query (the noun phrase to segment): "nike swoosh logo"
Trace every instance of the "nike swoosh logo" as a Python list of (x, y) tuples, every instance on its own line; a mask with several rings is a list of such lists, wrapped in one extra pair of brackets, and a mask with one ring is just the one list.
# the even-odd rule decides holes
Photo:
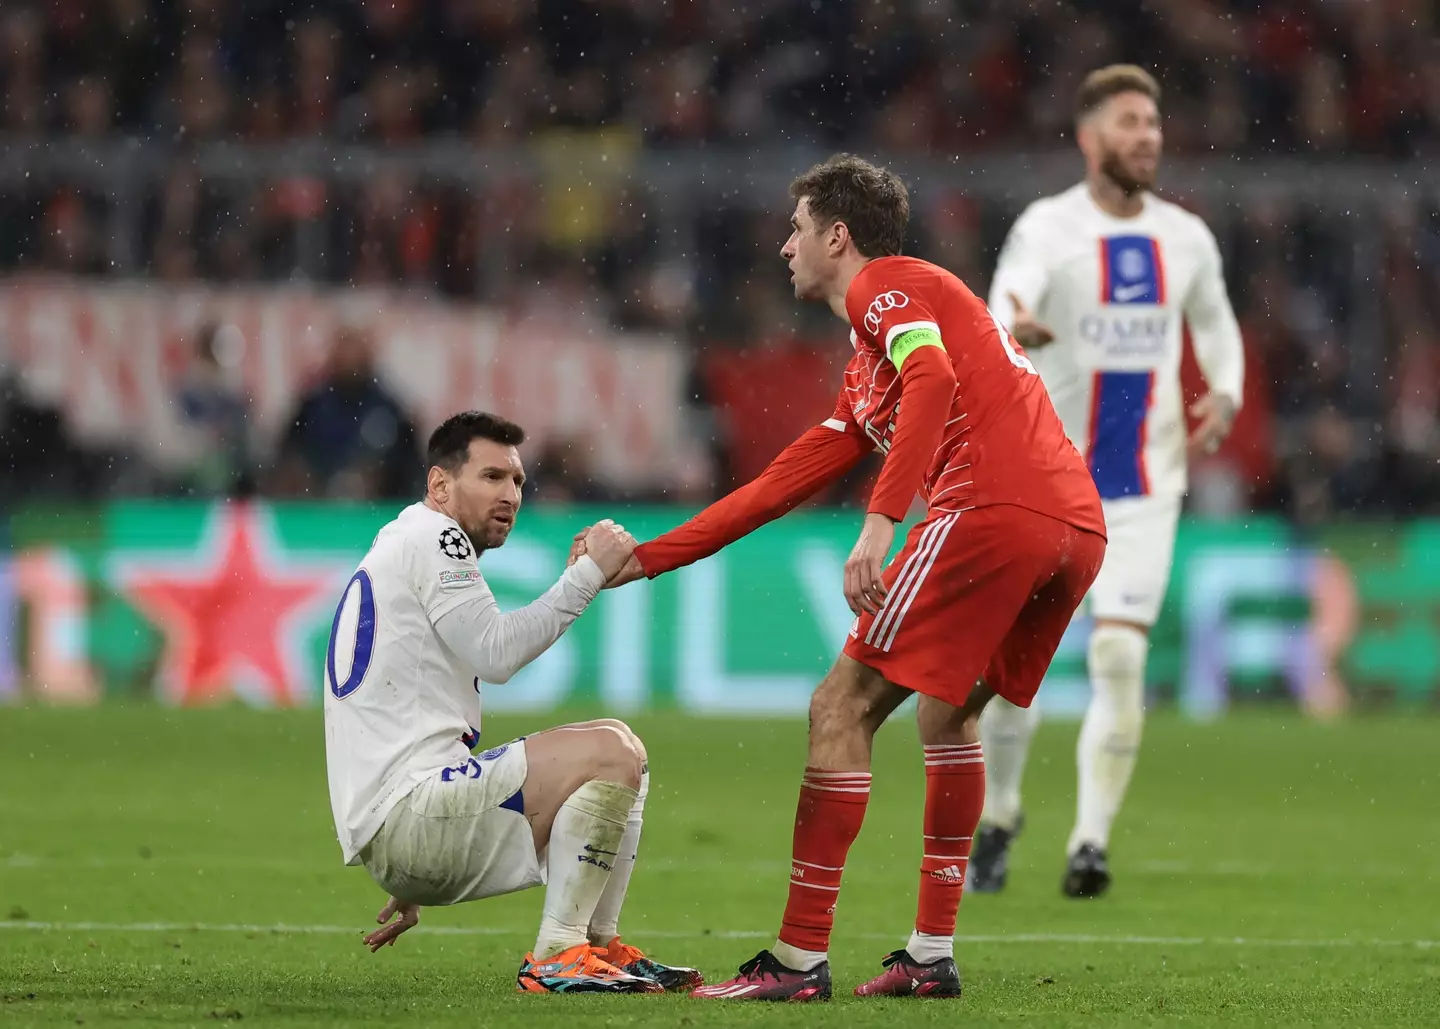
[(617, 856), (618, 852), (604, 850), (588, 844), (583, 845), (583, 849), (587, 852), (594, 854), (613, 856)]
[(1151, 287), (1149, 283), (1140, 283), (1129, 286), (1117, 286), (1114, 290), (1115, 299), (1120, 302), (1127, 302), (1145, 294), (1150, 291)]

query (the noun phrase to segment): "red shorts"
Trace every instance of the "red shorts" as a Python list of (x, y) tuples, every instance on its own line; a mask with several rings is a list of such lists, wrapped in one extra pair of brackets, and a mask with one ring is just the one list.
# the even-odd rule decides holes
[(963, 704), (978, 679), (1013, 704), (1029, 707), (1069, 623), (1099, 571), (1106, 546), (1104, 537), (1024, 508), (1000, 505), (935, 515), (912, 527), (903, 548), (882, 574), (888, 593), (878, 615), (862, 614), (853, 627), (843, 653), (883, 674), (888, 681), (957, 706)]

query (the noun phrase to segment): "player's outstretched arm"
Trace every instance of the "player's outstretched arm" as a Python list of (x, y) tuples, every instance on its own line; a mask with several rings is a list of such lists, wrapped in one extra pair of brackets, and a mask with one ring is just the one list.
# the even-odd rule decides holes
[(851, 423), (833, 417), (825, 423), (812, 428), (783, 450), (758, 477), (716, 502), (686, 522), (635, 549), (635, 562), (623, 575), (637, 577), (636, 570), (651, 578), (702, 559), (790, 510), (854, 468), (872, 447)]
[(434, 620), (435, 628), (448, 647), (468, 661), (482, 681), (503, 685), (518, 671), (548, 649), (589, 605), (608, 579), (625, 566), (636, 546), (635, 538), (614, 522), (607, 519), (589, 528), (584, 540), (585, 553), (566, 567), (557, 583), (529, 605), (506, 612), (501, 610), (490, 588), (482, 580), (467, 592), (464, 602), (448, 608)]

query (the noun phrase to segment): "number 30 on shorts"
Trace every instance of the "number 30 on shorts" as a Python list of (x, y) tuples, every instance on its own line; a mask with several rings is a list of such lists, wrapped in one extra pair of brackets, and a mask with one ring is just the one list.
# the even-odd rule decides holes
[[(361, 568), (349, 581), (335, 613), (327, 648), (326, 669), (331, 691), (337, 699), (344, 699), (362, 685), (374, 654), (376, 623), (376, 610), (372, 583), (366, 571)], [(342, 681), (337, 668), (337, 652), (343, 657), (348, 656), (347, 673)]]

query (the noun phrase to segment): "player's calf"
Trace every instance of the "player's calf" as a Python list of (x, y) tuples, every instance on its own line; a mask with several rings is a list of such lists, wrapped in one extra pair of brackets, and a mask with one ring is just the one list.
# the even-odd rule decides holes
[(1061, 889), (1069, 897), (1090, 898), (1104, 895), (1111, 882), (1107, 849), (1111, 829), (1124, 799), (1138, 756), (1144, 720), (1144, 676), (1148, 644), (1147, 630), (1141, 625), (1101, 620), (1091, 635), (1088, 657), (1092, 684), (1092, 699), (1083, 722), (1077, 746), (1078, 796), (1076, 824), (1067, 845), (1067, 865)]
[[(649, 785), (648, 756), (642, 741), (625, 723), (614, 719), (601, 719), (552, 729), (526, 740), (531, 769), (525, 785), (527, 811), (533, 808), (536, 846), (544, 849), (550, 873), (542, 922), (533, 960), (552, 965), (556, 954), (585, 943), (601, 962), (664, 989), (690, 988), (704, 981), (695, 969), (660, 963), (620, 940), (618, 923), (637, 855)], [(552, 817), (547, 807), (563, 796)], [(562, 983), (565, 991), (576, 988)]]
[(806, 973), (825, 963), (846, 856), (863, 823), (870, 787), (870, 750), (875, 730), (908, 694), (873, 669), (842, 655), (811, 698), (810, 757), (801, 785), (793, 834), (790, 888), (774, 955), (780, 966)]
[(578, 946), (591, 947), (588, 926), (617, 863), (622, 840), (644, 776), (644, 749), (628, 729), (609, 724), (558, 728), (525, 740), (529, 768), (524, 787), (526, 813), (532, 823), (537, 853), (544, 853), (548, 871), (546, 897), (533, 958), (543, 963)]
[[(886, 958), (886, 972), (863, 988), (859, 995), (891, 995), (916, 992), (927, 982), (926, 992), (939, 996), (958, 996), (958, 974), (953, 967), (953, 939), (973, 842), (985, 796), (984, 762), (978, 731), (979, 714), (994, 693), (979, 683), (959, 708), (930, 696), (921, 696), (917, 714), (924, 755), (926, 783), (919, 893), (915, 927), (907, 946)], [(906, 970), (928, 969), (925, 975), (905, 975)]]
[(549, 842), (553, 820), (566, 800), (586, 783), (596, 781), (616, 783), (638, 792), (648, 760), (642, 741), (622, 721), (608, 720), (563, 726), (532, 735), (524, 741), (528, 770), (523, 789), (526, 816), (530, 821), (537, 851), (543, 853)]

